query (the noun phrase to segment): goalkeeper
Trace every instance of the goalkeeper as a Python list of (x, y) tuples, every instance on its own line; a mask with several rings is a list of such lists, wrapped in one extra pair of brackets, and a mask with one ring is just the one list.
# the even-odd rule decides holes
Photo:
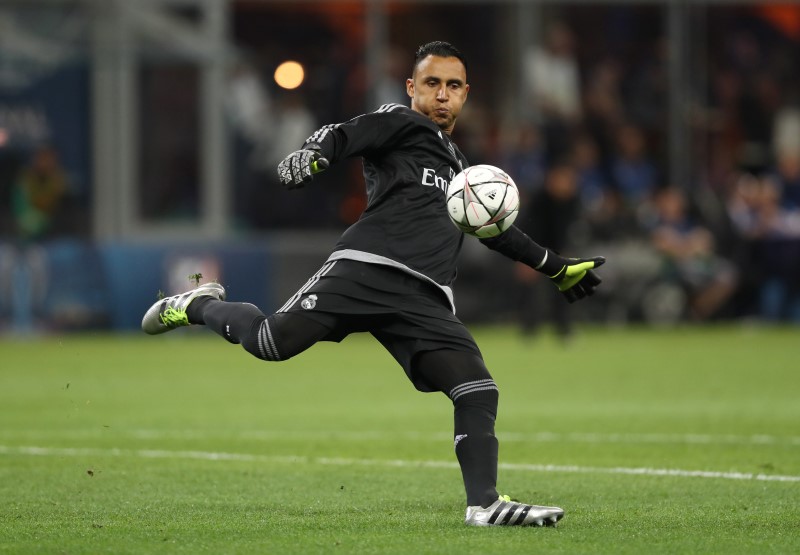
[[(419, 391), (445, 393), (454, 405), (454, 446), (466, 491), (466, 524), (479, 526), (516, 525), (553, 525), (564, 515), (563, 509), (511, 501), (497, 492), (498, 443), (494, 433), (499, 391), (472, 336), (456, 316), (451, 286), (456, 276), (456, 262), (465, 236), (450, 222), (445, 203), (445, 188), (454, 175), (469, 164), (450, 136), (468, 94), (467, 64), (461, 53), (448, 43), (438, 41), (422, 45), (416, 53), (411, 76), (405, 83), (411, 107), (390, 104), (341, 124), (324, 126), (313, 134), (300, 149), (288, 155), (277, 167), (281, 184), (291, 189), (308, 184), (314, 175), (345, 158), (361, 156), (368, 203), (359, 220), (346, 230), (324, 264), (279, 310), (268, 316), (252, 304), (226, 301), (223, 285), (208, 282), (188, 292), (157, 301), (145, 314), (141, 328), (153, 335), (191, 324), (204, 325), (264, 361), (288, 360), (320, 341), (340, 341), (350, 333), (369, 332), (390, 352)], [(591, 295), (601, 281), (593, 270), (604, 262), (604, 258), (568, 259), (535, 243), (515, 226), (499, 236), (480, 240), (484, 245), (547, 274), (569, 303)]]

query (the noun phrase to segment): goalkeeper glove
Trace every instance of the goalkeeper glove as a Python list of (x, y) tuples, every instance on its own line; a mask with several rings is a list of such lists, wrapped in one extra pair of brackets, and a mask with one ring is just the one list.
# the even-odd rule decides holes
[(583, 258), (559, 258), (557, 262), (562, 263), (561, 269), (555, 274), (549, 277), (570, 304), (589, 296), (593, 295), (596, 288), (602, 280), (592, 269), (601, 266), (605, 261), (605, 257)]
[(282, 184), (289, 189), (300, 188), (312, 180), (314, 174), (321, 172), (328, 168), (330, 164), (328, 160), (322, 155), (321, 147), (315, 143), (308, 143), (301, 149), (291, 153), (284, 160), (280, 162), (277, 169), (279, 178)]

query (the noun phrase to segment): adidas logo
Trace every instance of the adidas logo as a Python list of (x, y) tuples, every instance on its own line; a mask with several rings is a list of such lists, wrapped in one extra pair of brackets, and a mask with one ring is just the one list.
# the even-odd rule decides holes
[(498, 189), (494, 189), (490, 191), (489, 191), (485, 196), (492, 200), (494, 200), (497, 195), (498, 191)]
[(457, 447), (458, 443), (462, 440), (468, 437), (468, 435), (466, 434), (459, 434), (461, 435), (456, 435), (454, 439), (454, 448)]

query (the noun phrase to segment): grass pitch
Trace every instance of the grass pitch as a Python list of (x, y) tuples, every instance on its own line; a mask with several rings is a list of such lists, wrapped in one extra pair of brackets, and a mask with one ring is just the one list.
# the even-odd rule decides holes
[(546, 335), (525, 341), (511, 328), (478, 328), (473, 330), (502, 393), (497, 428), (501, 446), (500, 491), (520, 500), (565, 507), (566, 516), (556, 529), (474, 529), (463, 526), (464, 494), (452, 447), (450, 402), (442, 394), (418, 394), (392, 359), (368, 336), (352, 336), (341, 345), (321, 344), (289, 362), (262, 363), (205, 330), (183, 330), (163, 336), (66, 336), (0, 343), (0, 553), (360, 553), (800, 553), (800, 329), (732, 328), (609, 330), (587, 328), (567, 347)]

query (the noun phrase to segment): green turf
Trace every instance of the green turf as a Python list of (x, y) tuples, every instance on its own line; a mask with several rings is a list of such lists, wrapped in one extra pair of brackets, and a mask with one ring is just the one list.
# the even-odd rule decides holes
[[(452, 450), (450, 402), (441, 394), (418, 394), (388, 355), (368, 336), (352, 336), (340, 345), (321, 344), (293, 360), (278, 364), (262, 363), (204, 330), (183, 330), (164, 336), (70, 336), (0, 342), (0, 553), (192, 553), (630, 553), (799, 553), (800, 539), (800, 329), (728, 327), (663, 330), (588, 328), (566, 347), (547, 335), (523, 341), (513, 329), (483, 328), (474, 331), (501, 391), (498, 433), (501, 443), (500, 490), (521, 500), (563, 506), (568, 514), (556, 529), (474, 529), (463, 526), (463, 490)], [(706, 476), (686, 476), (687, 471), (707, 471)], [(679, 474), (654, 476), (656, 468)]]

